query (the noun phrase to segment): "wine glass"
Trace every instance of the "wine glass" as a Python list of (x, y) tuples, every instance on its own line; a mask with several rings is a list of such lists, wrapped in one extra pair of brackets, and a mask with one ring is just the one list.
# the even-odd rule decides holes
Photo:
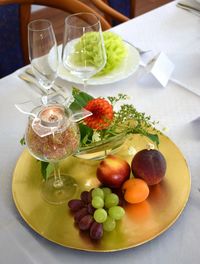
[(69, 72), (83, 81), (84, 86), (84, 90), (85, 90), (88, 79), (93, 76), (97, 73), (105, 66), (106, 62), (106, 55), (102, 33), (101, 26), (99, 19), (95, 14), (82, 12), (68, 16), (65, 20), (65, 25), (63, 46), (62, 53), (62, 61), (64, 66)]
[[(33, 21), (28, 24), (28, 39), (29, 57), (34, 75), (35, 75), (40, 85), (46, 90), (48, 95), (49, 91), (57, 76), (57, 73), (59, 61), (58, 56), (57, 44), (52, 24), (49, 20), (43, 19), (39, 19)], [(47, 104), (47, 95), (45, 98)]]
[(34, 108), (32, 112), (29, 116), (27, 128), (26, 127), (25, 139), (27, 146), (30, 152), (35, 158), (45, 162), (49, 162), (54, 167), (54, 175), (46, 179), (42, 184), (42, 195), (45, 200), (51, 204), (60, 204), (64, 203), (72, 197), (77, 189), (77, 185), (75, 179), (68, 175), (60, 174), (59, 165), (59, 161), (75, 153), (79, 147), (80, 137), (78, 126), (73, 119), (71, 111), (62, 105), (58, 104), (47, 104), (49, 105), (44, 105)]

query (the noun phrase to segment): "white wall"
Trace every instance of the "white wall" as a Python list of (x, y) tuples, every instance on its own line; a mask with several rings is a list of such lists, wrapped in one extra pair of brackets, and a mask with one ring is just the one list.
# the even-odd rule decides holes
[(33, 4), (31, 10), (32, 12), (37, 11), (43, 8), (44, 8), (44, 6), (34, 5)]

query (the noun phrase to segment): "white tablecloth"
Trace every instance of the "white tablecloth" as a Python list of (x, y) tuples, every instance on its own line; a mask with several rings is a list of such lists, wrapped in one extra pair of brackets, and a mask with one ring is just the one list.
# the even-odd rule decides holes
[[(151, 115), (153, 119), (159, 120), (162, 126), (168, 129), (166, 133), (180, 148), (188, 163), (191, 171), (192, 185), (190, 197), (187, 205), (181, 216), (171, 228), (155, 239), (139, 247), (115, 253), (89, 253), (68, 249), (54, 244), (39, 236), (26, 225), (19, 215), (12, 200), (11, 187), (12, 175), (16, 162), (22, 151), (19, 140), (23, 134), (26, 122), (26, 117), (18, 112), (13, 105), (17, 102), (21, 102), (37, 95), (35, 91), (17, 77), (18, 72), (0, 80), (0, 203), (0, 263), (4, 264), (17, 263), (31, 264), (80, 263), (100, 263), (163, 264), (167, 263), (177, 264), (200, 263), (200, 252), (199, 248), (200, 234), (200, 161), (200, 97), (192, 92), (177, 85), (170, 81), (165, 88), (145, 77), (144, 72), (141, 70), (127, 79), (110, 85), (96, 87), (88, 87), (88, 91), (98, 96), (114, 95), (121, 91), (132, 96), (132, 102), (137, 108)], [(139, 46), (152, 49), (156, 52), (163, 51), (175, 62), (176, 69), (173, 77), (190, 87), (195, 84), (200, 82), (200, 61), (199, 57), (200, 39), (200, 21), (199, 17), (176, 7), (174, 2), (164, 6), (112, 29), (125, 39)], [(187, 58), (187, 65), (178, 60)], [(184, 77), (188, 71), (187, 79)]]

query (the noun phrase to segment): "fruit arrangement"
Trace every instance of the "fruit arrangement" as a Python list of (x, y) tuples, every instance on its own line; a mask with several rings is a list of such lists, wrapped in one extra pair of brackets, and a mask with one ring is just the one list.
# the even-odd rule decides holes
[[(146, 185), (153, 185), (158, 184), (162, 180), (165, 175), (166, 171), (166, 162), (165, 158), (161, 152), (155, 149), (144, 149), (136, 153), (137, 154), (133, 158), (130, 166), (127, 161), (123, 160), (116, 156), (108, 155), (104, 160), (100, 162), (99, 166), (97, 168), (97, 177), (101, 183), (109, 187), (114, 188), (118, 188), (122, 186), (124, 182), (130, 178), (130, 170), (135, 178), (139, 178), (146, 182)], [(141, 184), (141, 181), (136, 181), (139, 183)], [(133, 183), (130, 184), (131, 180), (130, 179), (129, 186)]]
[[(166, 162), (165, 158), (161, 152), (155, 149), (144, 149), (136, 153), (136, 155), (132, 159), (130, 166), (127, 161), (123, 160), (116, 156), (109, 155), (101, 162), (97, 168), (97, 177), (101, 183), (111, 188), (121, 188), (123, 195), (125, 201), (132, 204), (141, 202), (147, 199), (150, 192), (149, 187), (150, 186), (160, 183), (163, 179), (165, 175), (166, 171)], [(133, 177), (130, 177), (130, 170), (132, 173)]]
[(107, 187), (101, 188), (95, 188), (90, 191), (83, 191), (80, 196), (80, 199), (73, 199), (68, 202), (68, 206), (74, 215), (74, 220), (80, 230), (84, 231), (88, 231), (90, 238), (94, 240), (98, 240), (102, 238), (104, 231), (109, 232), (114, 230), (116, 226), (116, 221), (121, 220), (125, 212), (123, 208), (119, 205), (119, 198), (117, 194), (113, 193), (111, 189)]
[[(80, 199), (74, 199), (69, 201), (68, 206), (74, 215), (74, 220), (80, 230), (88, 232), (91, 239), (98, 240), (102, 238), (104, 232), (110, 232), (114, 230), (116, 226), (116, 221), (121, 220), (125, 213), (125, 211), (121, 205), (123, 203), (115, 192), (120, 190), (123, 196), (123, 201), (124, 201), (130, 204), (137, 204), (146, 200), (150, 193), (149, 185), (159, 184), (164, 177), (166, 170), (166, 161), (163, 155), (160, 151), (153, 149), (145, 149), (138, 152), (132, 159), (131, 165), (125, 160), (113, 155), (109, 155), (102, 161), (99, 164), (96, 171), (97, 178), (104, 187), (98, 187), (88, 191), (83, 191), (80, 196)], [(132, 171), (134, 177), (130, 177), (130, 172)]]

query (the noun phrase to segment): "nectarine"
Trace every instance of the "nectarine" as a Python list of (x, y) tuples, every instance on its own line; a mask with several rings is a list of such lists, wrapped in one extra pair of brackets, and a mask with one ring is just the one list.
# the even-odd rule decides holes
[(96, 174), (98, 179), (102, 184), (111, 188), (120, 188), (124, 181), (128, 179), (130, 175), (130, 166), (127, 161), (120, 158), (116, 156), (112, 155), (108, 155), (104, 160), (100, 162), (99, 166), (98, 166)]

